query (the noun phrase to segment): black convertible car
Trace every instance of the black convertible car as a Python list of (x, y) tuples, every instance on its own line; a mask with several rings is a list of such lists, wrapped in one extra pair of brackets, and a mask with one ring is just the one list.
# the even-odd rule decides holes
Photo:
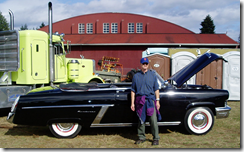
[[(16, 99), (7, 118), (8, 121), (16, 124), (29, 125), (48, 125), (53, 135), (59, 138), (73, 138), (79, 133), (82, 127), (126, 127), (136, 125), (138, 121), (137, 114), (130, 109), (131, 100), (130, 102), (131, 83), (105, 84), (84, 84), (72, 83), (70, 84), (63, 84), (55, 88), (42, 88), (42, 91), (33, 91)], [(228, 91), (219, 89), (214, 89), (209, 86), (203, 85), (188, 85), (184, 83), (195, 74), (214, 60), (221, 59), (221, 56), (207, 52), (183, 68), (166, 81), (163, 80), (157, 73), (160, 92), (160, 103), (161, 105), (160, 112), (162, 116), (162, 120), (158, 124), (159, 126), (174, 125), (178, 125), (183, 124), (188, 132), (192, 134), (200, 135), (208, 133), (212, 128), (214, 124), (214, 115), (217, 118), (227, 118), (231, 109), (227, 104), (227, 102), (229, 95)]]

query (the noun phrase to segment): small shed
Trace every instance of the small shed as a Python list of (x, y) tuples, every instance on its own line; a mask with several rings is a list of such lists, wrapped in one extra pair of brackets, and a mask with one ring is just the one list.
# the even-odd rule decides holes
[[(171, 66), (172, 70), (171, 72), (172, 76), (174, 74), (181, 69), (191, 62), (197, 58), (194, 54), (189, 52), (183, 51), (179, 52), (178, 52), (174, 54), (172, 54), (172, 62)], [(195, 84), (195, 78), (196, 80), (195, 76), (196, 78), (195, 74), (194, 76), (190, 78), (187, 82), (189, 84)]]
[(216, 61), (214, 61), (212, 62), (200, 71), (197, 73), (196, 78), (196, 84), (199, 85), (206, 85), (210, 86), (215, 89), (222, 89), (222, 81), (223, 65), (223, 61), (224, 60), (220, 59)]
[(167, 80), (170, 76), (170, 56), (158, 53), (157, 53), (150, 55), (146, 56), (149, 60), (149, 69), (153, 69), (153, 70), (157, 71), (158, 74), (165, 80)]
[(236, 51), (230, 51), (232, 52), (228, 52), (224, 54), (223, 53), (223, 57), (229, 62), (224, 62), (223, 65), (223, 89), (228, 90), (229, 92), (229, 100), (240, 100), (240, 52)]

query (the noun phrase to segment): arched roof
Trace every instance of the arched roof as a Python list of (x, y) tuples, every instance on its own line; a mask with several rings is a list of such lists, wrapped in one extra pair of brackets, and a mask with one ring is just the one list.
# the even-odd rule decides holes
[[(89, 14), (77, 16), (66, 19), (53, 23), (53, 32), (65, 33), (65, 39), (71, 40), (72, 44), (81, 45), (104, 44), (111, 45), (118, 44), (124, 44), (122, 45), (131, 44), (152, 44), (156, 45), (161, 44), (190, 44), (232, 44), (234, 45), (239, 44), (230, 38), (225, 34), (197, 34), (187, 29), (175, 24), (159, 19), (147, 16), (135, 14), (125, 13), (95, 13), (93, 14)], [(87, 34), (86, 31), (88, 22), (92, 24), (93, 28), (92, 34)], [(103, 28), (104, 23), (108, 23), (110, 29), (109, 33), (104, 33)], [(112, 23), (117, 23), (117, 33), (111, 33)], [(129, 23), (134, 23), (134, 33), (128, 33)], [(137, 33), (136, 29), (137, 27), (137, 23), (142, 23), (142, 32)], [(80, 34), (79, 31), (79, 24), (84, 24), (84, 33)], [(41, 28), (40, 30), (48, 32), (48, 26)]]
[[(135, 14), (127, 13), (96, 13), (92, 14), (89, 14), (77, 16), (62, 20), (54, 23), (53, 25), (54, 31), (59, 31), (66, 34), (71, 34), (71, 25), (73, 29), (72, 33), (74, 34), (79, 32), (74, 30), (77, 29), (79, 23), (91, 23), (98, 24), (93, 28), (98, 28), (97, 34), (98, 33), (102, 33), (101, 29), (103, 25), (103, 23), (118, 23), (120, 27), (118, 33), (127, 33), (127, 30), (125, 30), (127, 27), (127, 23), (143, 23), (144, 29), (145, 29), (143, 33), (193, 33), (193, 32), (187, 29), (175, 24), (159, 19), (147, 16)], [(46, 31), (48, 30), (47, 26), (41, 29), (42, 30)], [(119, 31), (122, 29), (124, 31)]]

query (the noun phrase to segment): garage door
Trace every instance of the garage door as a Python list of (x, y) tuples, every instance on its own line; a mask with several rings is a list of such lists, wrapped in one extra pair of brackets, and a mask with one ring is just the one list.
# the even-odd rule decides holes
[(240, 52), (236, 51), (232, 51), (224, 54), (223, 57), (229, 62), (223, 62), (223, 89), (228, 90), (230, 95), (229, 98), (229, 100), (240, 100)]

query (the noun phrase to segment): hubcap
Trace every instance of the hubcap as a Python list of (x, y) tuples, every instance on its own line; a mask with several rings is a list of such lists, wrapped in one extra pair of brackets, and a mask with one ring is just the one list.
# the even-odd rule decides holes
[(205, 115), (202, 113), (198, 113), (194, 115), (192, 120), (192, 124), (194, 128), (198, 129), (202, 129), (205, 128), (208, 122), (206, 121), (208, 121), (206, 115)]
[(69, 131), (73, 129), (74, 125), (73, 123), (58, 123), (57, 126), (59, 129), (60, 130), (64, 132), (65, 132)]

